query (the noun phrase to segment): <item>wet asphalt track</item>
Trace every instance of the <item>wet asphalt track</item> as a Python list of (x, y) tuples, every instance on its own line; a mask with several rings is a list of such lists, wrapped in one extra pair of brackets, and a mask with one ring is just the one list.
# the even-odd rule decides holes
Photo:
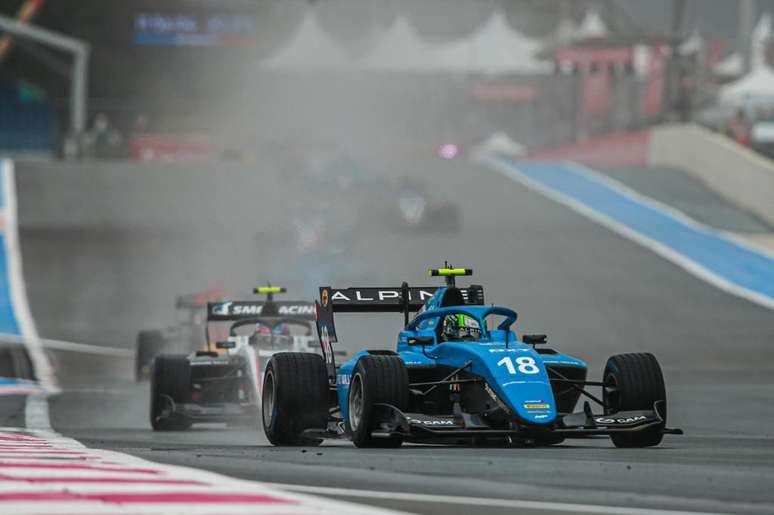
[[(53, 427), (92, 446), (110, 448), (165, 462), (201, 467), (244, 478), (283, 483), (381, 491), (594, 504), (612, 506), (750, 513), (774, 513), (774, 313), (719, 291), (645, 249), (492, 172), (461, 161), (442, 163), (429, 160), (402, 164), (422, 171), (440, 195), (455, 199), (463, 209), (464, 228), (458, 235), (410, 234), (391, 227), (360, 232), (356, 226), (348, 253), (365, 269), (373, 268), (373, 285), (427, 282), (422, 272), (428, 265), (446, 260), (475, 268), (475, 282), (485, 285), (487, 300), (515, 307), (521, 316), (518, 329), (525, 332), (547, 332), (554, 346), (587, 360), (593, 373), (600, 374), (608, 354), (646, 350), (657, 355), (666, 373), (671, 426), (685, 428), (686, 436), (667, 436), (663, 445), (655, 449), (619, 450), (603, 439), (540, 449), (448, 448), (414, 445), (391, 451), (360, 450), (338, 443), (312, 449), (270, 448), (260, 431), (206, 427), (183, 433), (153, 434), (147, 426), (147, 385), (132, 385), (127, 375), (113, 374), (110, 383), (93, 370), (101, 370), (105, 363), (77, 363), (91, 373), (62, 378), (70, 390), (50, 403)], [(80, 244), (64, 238), (63, 260), (94, 260), (91, 288), (104, 296), (112, 293), (109, 270), (146, 270), (158, 276), (165, 272), (153, 266), (171, 262), (142, 252), (109, 254), (112, 263), (103, 263), (106, 251), (90, 252), (97, 243)], [(355, 315), (338, 319), (339, 336), (348, 348), (390, 347), (401, 319), (388, 315), (375, 319)], [(352, 500), (424, 513), (554, 513), (532, 509), (521, 510), (446, 503), (346, 497)], [(38, 253), (25, 271), (32, 290), (33, 314), (52, 332), (58, 328), (45, 320), (63, 301), (63, 291), (43, 296), (40, 279), (51, 265)], [(22, 232), (23, 253), (29, 257), (43, 241)], [(133, 299), (136, 305), (164, 306), (175, 291), (163, 299)], [(71, 323), (97, 327), (86, 310)], [(139, 318), (141, 309), (128, 305), (123, 312), (128, 320)], [(363, 268), (352, 268), (350, 282), (362, 281)], [(262, 273), (241, 271), (240, 279), (249, 282)], [(61, 274), (59, 288), (68, 289), (66, 274)], [(346, 279), (349, 270), (345, 264), (337, 273)], [(104, 341), (117, 347), (128, 342)], [(255, 262), (270, 258), (260, 253)]]

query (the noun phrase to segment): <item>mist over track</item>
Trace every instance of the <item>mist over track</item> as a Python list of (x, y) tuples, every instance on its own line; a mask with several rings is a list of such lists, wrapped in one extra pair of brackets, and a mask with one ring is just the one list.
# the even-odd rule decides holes
[[(296, 268), (311, 261), (300, 257), (288, 232), (299, 213), (312, 217), (324, 213), (340, 252), (329, 262), (333, 286), (427, 284), (424, 269), (445, 260), (475, 269), (474, 282), (485, 286), (487, 301), (512, 306), (520, 315), (518, 332), (547, 332), (554, 346), (587, 361), (592, 376), (599, 376), (609, 354), (652, 351), (661, 361), (667, 383), (670, 425), (686, 429), (685, 437), (667, 437), (660, 448), (637, 450), (614, 449), (607, 440), (592, 440), (544, 449), (497, 449), (406, 446), (396, 451), (360, 450), (339, 443), (311, 449), (269, 447), (260, 431), (204, 427), (185, 433), (153, 434), (147, 422), (147, 385), (131, 385), (128, 374), (99, 375), (106, 358), (81, 358), (63, 382), (70, 390), (51, 402), (53, 427), (92, 446), (116, 449), (157, 460), (205, 468), (245, 478), (282, 483), (384, 491), (700, 511), (766, 513), (774, 510), (774, 404), (774, 312), (720, 291), (634, 243), (485, 168), (461, 160), (394, 159), (378, 168), (415, 174), (431, 185), (434, 196), (458, 203), (464, 224), (458, 234), (407, 231), (355, 201), (383, 195), (379, 181), (348, 194), (334, 194), (281, 178), (269, 163), (172, 165), (72, 164), (64, 167), (18, 162), (21, 245), (32, 310), (44, 337), (130, 348), (137, 330), (171, 322), (174, 296), (219, 283), (238, 295), (248, 296), (253, 284), (269, 279), (301, 297), (312, 297), (318, 287)], [(392, 347), (400, 316), (347, 315), (336, 324), (342, 344), (349, 349)], [(429, 501), (350, 497), (343, 498), (424, 513), (471, 513), (472, 506)], [(552, 513), (502, 505), (486, 513)]]

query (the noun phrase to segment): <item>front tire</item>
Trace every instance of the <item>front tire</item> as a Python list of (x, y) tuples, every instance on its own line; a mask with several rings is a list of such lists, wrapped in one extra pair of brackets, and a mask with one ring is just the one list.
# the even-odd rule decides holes
[(329, 393), (327, 371), (324, 360), (320, 355), (309, 353), (287, 352), (273, 355), (266, 365), (263, 382), (261, 405), (264, 432), (271, 443), (276, 446), (318, 446), (322, 439), (304, 436), (303, 432), (308, 429), (324, 429), (327, 425), (329, 405)]
[(190, 395), (190, 380), (191, 376), (190, 364), (186, 355), (162, 355), (155, 358), (151, 378), (151, 401), (150, 418), (153, 429), (159, 431), (186, 430), (190, 428), (192, 423), (188, 417), (174, 413), (166, 413), (166, 408), (171, 404), (179, 404), (188, 402)]
[[(660, 401), (659, 412), (665, 423), (667, 414), (665, 386), (661, 368), (655, 356), (649, 353), (630, 353), (610, 356), (604, 371), (603, 379), (606, 386), (603, 390), (603, 398), (606, 408), (606, 413), (610, 414), (621, 411), (644, 410), (653, 410), (655, 403)], [(642, 431), (612, 434), (611, 439), (616, 447), (629, 448), (651, 447), (659, 444), (663, 437), (662, 430), (665, 425)]]
[(373, 438), (372, 431), (376, 428), (378, 411), (373, 404), (382, 403), (393, 405), (403, 412), (409, 404), (409, 385), (408, 372), (402, 359), (394, 355), (369, 355), (360, 359), (351, 378), (350, 384), (346, 428), (356, 446), (363, 447), (395, 448), (402, 445), (403, 437), (393, 436), (386, 438)]

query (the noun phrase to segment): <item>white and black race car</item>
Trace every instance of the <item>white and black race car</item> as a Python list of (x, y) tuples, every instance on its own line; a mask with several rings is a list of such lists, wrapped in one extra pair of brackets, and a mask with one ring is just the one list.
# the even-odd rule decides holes
[(284, 288), (268, 286), (256, 288), (255, 293), (268, 295), (265, 301), (226, 301), (207, 304), (205, 335), (208, 349), (190, 354), (164, 354), (155, 358), (151, 379), (151, 424), (154, 430), (183, 430), (198, 422), (225, 422), (257, 426), (259, 422), (260, 398), (263, 366), (274, 353), (284, 351), (321, 353), (315, 338), (314, 303), (306, 301), (275, 301), (273, 295), (286, 292)]
[(135, 376), (137, 381), (148, 380), (150, 376), (154, 358), (162, 353), (189, 353), (206, 348), (204, 327), (206, 322), (205, 311), (208, 302), (224, 299), (224, 293), (219, 288), (211, 288), (206, 291), (192, 294), (178, 295), (175, 302), (177, 317), (175, 324), (167, 327), (155, 329), (143, 329), (137, 334), (135, 361)]

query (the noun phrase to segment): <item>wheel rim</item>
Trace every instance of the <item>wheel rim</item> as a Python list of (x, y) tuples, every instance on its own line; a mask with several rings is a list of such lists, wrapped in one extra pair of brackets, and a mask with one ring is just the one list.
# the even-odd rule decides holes
[(358, 373), (353, 378), (350, 386), (349, 403), (349, 422), (352, 430), (357, 430), (360, 425), (362, 419), (364, 402), (363, 395), (363, 387), (361, 375)]
[(618, 388), (617, 380), (614, 374), (608, 374), (604, 381), (603, 394), (603, 399), (605, 403), (605, 410), (609, 413), (620, 411), (620, 395)]
[(262, 416), (265, 429), (266, 428), (270, 428), (273, 420), (273, 413), (275, 390), (275, 384), (272, 371), (267, 371), (264, 382), (262, 396)]

